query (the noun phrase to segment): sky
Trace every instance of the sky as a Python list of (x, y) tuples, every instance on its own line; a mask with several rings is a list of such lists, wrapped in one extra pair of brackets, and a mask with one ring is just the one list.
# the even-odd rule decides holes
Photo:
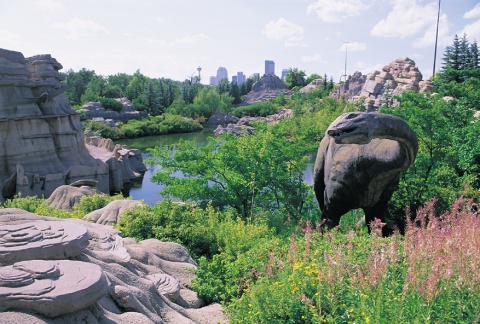
[[(272, 59), (275, 63), (275, 73), (280, 76), (282, 69), (297, 68), (308, 76), (315, 73), (339, 81), (345, 73), (350, 75), (357, 71), (367, 74), (378, 70), (398, 58), (407, 57), (414, 60), (425, 80), (432, 76), (439, 0), (162, 0), (0, 0), (0, 48), (21, 52), (26, 57), (49, 53), (63, 65), (63, 71), (85, 69), (94, 70), (96, 74), (105, 76), (121, 73), (133, 74), (137, 70), (151, 78), (168, 78), (180, 81), (199, 75), (197, 68), (201, 67), (201, 82), (207, 84), (219, 67), (226, 67), (230, 79), (240, 71), (248, 77), (255, 73), (264, 74), (264, 61)], [(466, 0), (442, 0), (441, 4), (436, 69), (441, 68), (445, 46), (451, 45), (454, 35), (466, 36), (470, 43), (480, 39), (480, 1)]]

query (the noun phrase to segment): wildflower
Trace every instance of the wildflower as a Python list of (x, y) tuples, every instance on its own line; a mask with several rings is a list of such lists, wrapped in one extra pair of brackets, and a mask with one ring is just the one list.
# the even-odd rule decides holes
[(366, 317), (365, 320), (366, 323), (369, 323), (370, 322), (370, 318), (368, 317)]

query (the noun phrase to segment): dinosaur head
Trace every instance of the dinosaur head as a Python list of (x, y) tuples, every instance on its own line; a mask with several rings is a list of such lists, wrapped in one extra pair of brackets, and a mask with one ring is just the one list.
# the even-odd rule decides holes
[(334, 121), (327, 130), (327, 134), (333, 138), (337, 144), (366, 144), (370, 142), (372, 138), (371, 137), (372, 122), (374, 118), (373, 114), (360, 112), (344, 113)]

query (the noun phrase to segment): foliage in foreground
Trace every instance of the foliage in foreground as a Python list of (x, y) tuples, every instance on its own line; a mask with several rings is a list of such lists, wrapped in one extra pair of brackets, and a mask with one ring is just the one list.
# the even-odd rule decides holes
[(9, 199), (4, 202), (4, 208), (18, 208), (39, 215), (49, 216), (59, 218), (81, 218), (93, 211), (104, 207), (114, 200), (125, 199), (121, 194), (111, 196), (111, 195), (96, 193), (90, 196), (83, 196), (77, 204), (73, 206), (72, 211), (65, 211), (50, 207), (46, 202), (46, 199), (33, 196), (22, 197), (21, 193), (14, 197), (14, 199)]
[(472, 202), (459, 199), (450, 210), (437, 219), (434, 214), (434, 202), (429, 202), (418, 212), (416, 221), (409, 223), (404, 237), (398, 235), (388, 238), (378, 237), (381, 224), (374, 224), (373, 236), (359, 235), (352, 231), (345, 233), (335, 230), (324, 235), (307, 226), (303, 238), (292, 236), (288, 252), (282, 254), (270, 253), (267, 264), (253, 270), (257, 277), (255, 284), (250, 285), (243, 295), (227, 305), (232, 323), (426, 323), (436, 322), (457, 323), (471, 323), (477, 321), (480, 315), (478, 308), (480, 300), (480, 276), (478, 272), (480, 257), (480, 219)]

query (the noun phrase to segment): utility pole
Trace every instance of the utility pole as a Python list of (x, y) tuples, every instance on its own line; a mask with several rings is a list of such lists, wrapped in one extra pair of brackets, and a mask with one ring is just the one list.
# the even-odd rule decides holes
[(433, 71), (432, 76), (436, 75), (435, 74), (435, 69), (437, 50), (438, 34), (439, 26), (440, 8), (441, 4), (441, 0), (439, 0), (438, 3), (437, 23), (436, 30), (436, 36), (435, 43), (434, 56), (433, 67)]
[[(344, 79), (345, 83), (347, 79), (347, 52), (348, 42), (344, 42), (345, 46), (345, 59), (344, 74), (343, 76), (345, 80)], [(341, 77), (340, 80), (341, 82)]]

